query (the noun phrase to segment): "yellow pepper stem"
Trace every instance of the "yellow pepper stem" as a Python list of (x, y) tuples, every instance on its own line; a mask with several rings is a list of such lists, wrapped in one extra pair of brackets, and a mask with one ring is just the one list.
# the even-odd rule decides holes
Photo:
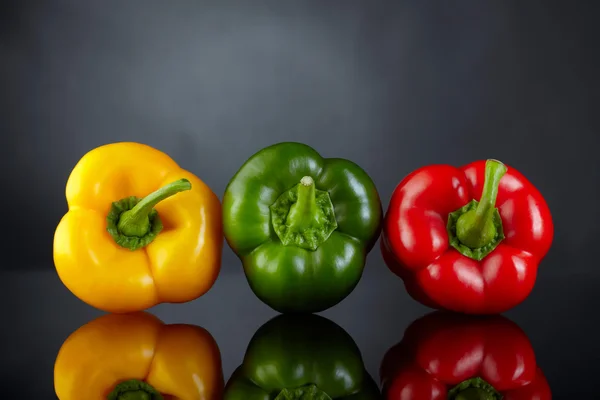
[(142, 237), (148, 233), (150, 228), (149, 214), (159, 202), (180, 192), (191, 189), (191, 183), (186, 179), (181, 179), (165, 186), (159, 189), (140, 200), (133, 209), (123, 212), (119, 218), (118, 229), (121, 233), (127, 236), (133, 236)]
[(132, 196), (113, 203), (107, 219), (107, 230), (119, 245), (133, 251), (146, 246), (151, 243), (163, 227), (157, 212), (154, 208), (159, 202), (180, 192), (191, 189), (191, 183), (186, 179), (180, 179), (161, 188), (141, 199)]
[(151, 395), (144, 391), (139, 391), (131, 392), (127, 392), (120, 395), (119, 394), (118, 400), (152, 400), (152, 399)]
[(145, 382), (133, 379), (119, 383), (111, 393), (107, 397), (108, 400), (164, 400), (163, 396), (150, 385)]

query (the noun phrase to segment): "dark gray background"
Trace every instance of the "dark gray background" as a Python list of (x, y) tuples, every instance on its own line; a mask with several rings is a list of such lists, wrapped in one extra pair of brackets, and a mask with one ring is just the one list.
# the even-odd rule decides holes
[[(463, 164), (476, 159), (495, 157), (523, 172), (544, 193), (553, 214), (556, 230), (554, 245), (541, 267), (537, 286), (528, 301), (507, 314), (528, 332), (557, 399), (594, 394), (598, 372), (598, 286), (599, 188), (598, 48), (597, 3), (593, 1), (550, 2), (546, 1), (294, 1), (185, 2), (149, 1), (15, 1), (0, 1), (0, 122), (3, 180), (2, 296), (0, 312), (7, 317), (2, 335), (1, 390), (19, 382), (22, 398), (53, 398), (52, 365), (62, 341), (76, 328), (100, 314), (73, 297), (58, 280), (51, 261), (53, 230), (66, 209), (64, 186), (70, 170), (83, 154), (98, 145), (118, 141), (140, 141), (165, 151), (184, 167), (194, 172), (221, 197), (229, 179), (252, 153), (272, 143), (290, 140), (308, 143), (327, 157), (347, 157), (362, 166), (374, 179), (385, 207), (396, 184), (411, 170), (429, 163)], [(345, 302), (324, 313), (351, 333), (364, 353), (366, 365), (375, 377), (384, 351), (401, 338), (405, 326), (428, 310), (409, 299), (400, 281), (387, 271), (376, 248), (370, 256), (363, 280)], [(211, 293), (186, 305), (162, 305), (152, 310), (167, 322), (189, 322), (209, 328), (221, 347), (226, 379), (240, 362), (250, 336), (274, 313), (253, 296), (245, 281), (240, 263), (225, 245), (222, 273)]]

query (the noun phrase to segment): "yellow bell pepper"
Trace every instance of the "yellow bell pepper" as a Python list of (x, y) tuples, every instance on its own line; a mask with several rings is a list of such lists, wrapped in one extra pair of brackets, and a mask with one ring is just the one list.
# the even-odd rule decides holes
[(54, 263), (60, 279), (73, 294), (86, 303), (104, 311), (120, 313), (144, 310), (160, 303), (182, 303), (198, 298), (212, 287), (219, 273), (223, 245), (220, 201), (207, 185), (191, 173), (182, 169), (167, 155), (146, 145), (126, 142), (105, 145), (92, 150), (83, 156), (71, 173), (66, 186), (66, 194), (69, 210), (59, 223), (54, 236)]
[(180, 324), (166, 325), (153, 315), (143, 312), (128, 314), (107, 314), (82, 326), (67, 338), (60, 349), (55, 362), (54, 371), (55, 393), (60, 400), (146, 400), (221, 400), (224, 384), (220, 352), (215, 341), (209, 332), (197, 326)]

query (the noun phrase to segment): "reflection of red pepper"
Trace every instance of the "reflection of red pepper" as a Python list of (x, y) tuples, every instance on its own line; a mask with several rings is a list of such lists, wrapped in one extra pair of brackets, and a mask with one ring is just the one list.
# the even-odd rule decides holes
[(503, 312), (522, 302), (530, 294), (535, 282), (538, 264), (549, 250), (553, 236), (553, 224), (547, 204), (536, 188), (520, 173), (495, 160), (474, 162), (459, 169), (445, 164), (421, 168), (407, 176), (394, 191), (385, 219), (381, 245), (384, 258), (389, 268), (404, 280), (408, 292), (413, 298), (429, 307), (473, 314), (490, 314)]
[(388, 350), (382, 363), (380, 372), (385, 400), (551, 400), (551, 394), (549, 386), (541, 370), (537, 367), (533, 349), (525, 333), (513, 322), (501, 316), (477, 317), (439, 312), (434, 312), (413, 322), (407, 329), (401, 342)]

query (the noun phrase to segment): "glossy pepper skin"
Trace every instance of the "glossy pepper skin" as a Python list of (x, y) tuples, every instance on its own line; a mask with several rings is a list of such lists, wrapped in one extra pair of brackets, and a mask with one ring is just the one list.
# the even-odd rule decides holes
[(208, 331), (197, 326), (180, 324), (166, 325), (153, 315), (143, 312), (128, 314), (110, 314), (102, 316), (82, 326), (68, 337), (59, 351), (54, 368), (54, 382), (56, 395), (62, 400), (221, 400), (224, 385), (220, 353), (215, 341)]
[(250, 287), (260, 300), (279, 312), (320, 312), (338, 303), (351, 293), (361, 278), (367, 254), (372, 248), (379, 235), (382, 216), (381, 202), (373, 181), (360, 167), (348, 160), (322, 157), (312, 148), (304, 144), (285, 142), (266, 147), (252, 156), (239, 170), (228, 184), (223, 201), (223, 220), (225, 237), (229, 245), (241, 260)]
[(501, 316), (478, 317), (453, 314), (438, 311), (416, 320), (406, 329), (402, 341), (387, 351), (382, 362), (380, 373), (385, 400), (548, 400), (552, 398), (549, 386), (541, 370), (537, 365), (533, 348), (525, 333), (513, 322)]
[(222, 247), (221, 205), (218, 198), (207, 185), (191, 173), (182, 169), (167, 155), (146, 145), (135, 143), (115, 143), (99, 147), (85, 154), (73, 169), (66, 185), (66, 194), (69, 210), (57, 227), (54, 239), (54, 263), (60, 279), (71, 292), (83, 301), (101, 310), (120, 313), (143, 310), (163, 302), (180, 303), (196, 299), (212, 287), (220, 270)]
[(409, 294), (416, 300), (429, 307), (471, 314), (491, 314), (504, 312), (521, 303), (531, 292), (536, 279), (538, 265), (551, 246), (553, 235), (553, 225), (549, 208), (539, 191), (519, 172), (495, 160), (473, 162), (460, 168), (447, 165), (434, 165), (421, 168), (408, 175), (395, 189), (385, 217), (381, 243), (382, 252), (389, 269), (402, 278)]
[(250, 341), (241, 366), (234, 372), (225, 389), (224, 400), (362, 400), (380, 399), (380, 394), (377, 385), (365, 370), (361, 354), (353, 339), (339, 326), (326, 318), (312, 314), (298, 315), (283, 314), (272, 319), (259, 328)]

